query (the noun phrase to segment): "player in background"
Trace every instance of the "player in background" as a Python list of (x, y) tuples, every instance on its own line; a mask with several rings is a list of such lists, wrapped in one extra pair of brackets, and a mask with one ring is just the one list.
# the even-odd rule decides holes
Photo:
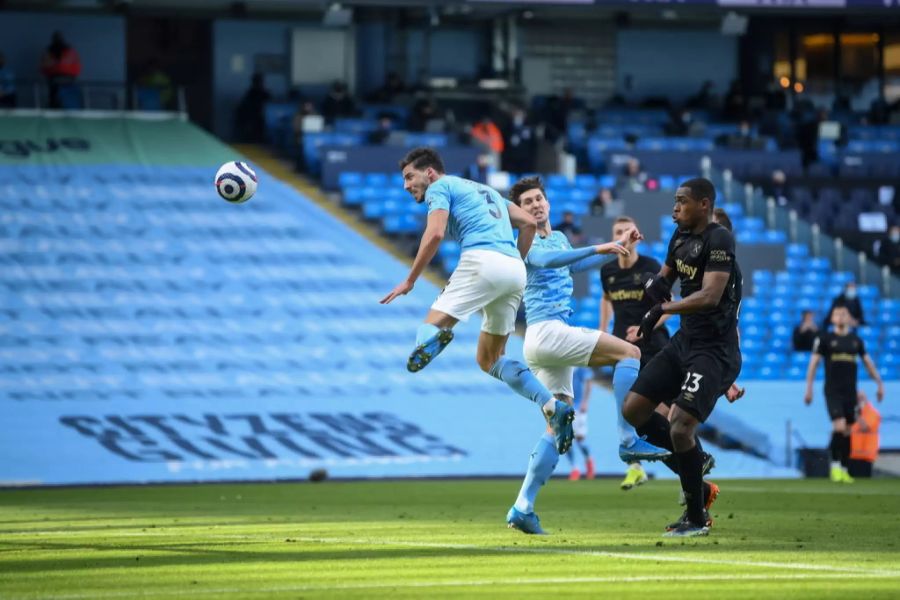
[[(555, 398), (524, 364), (504, 355), (507, 339), (514, 329), (516, 316), (526, 282), (524, 259), (532, 244), (536, 230), (535, 220), (523, 210), (509, 202), (493, 189), (475, 182), (446, 174), (440, 155), (431, 148), (415, 148), (400, 161), (405, 190), (419, 203), (424, 202), (428, 205), (427, 224), (409, 275), (380, 301), (387, 304), (412, 290), (418, 278), (433, 258), (447, 230), (460, 243), (462, 254), (458, 265), (417, 331), (416, 345), (407, 362), (408, 371), (416, 372), (428, 365), (453, 339), (452, 327), (461, 320), (465, 321), (475, 312), (482, 313), (482, 324), (475, 359), (483, 371), (502, 381), (519, 394), (535, 403), (540, 408), (552, 431), (554, 451), (562, 454), (568, 451), (573, 437), (572, 424), (575, 412), (568, 404)], [(512, 226), (519, 228), (518, 242), (513, 235)]]
[[(586, 439), (588, 432), (588, 413), (593, 374), (592, 370), (587, 367), (579, 367), (574, 370), (573, 377), (573, 407), (577, 413), (573, 422), (574, 444), (583, 456), (585, 469), (584, 473), (586, 479), (595, 479), (595, 464), (586, 443)], [(576, 452), (569, 452), (567, 456), (572, 467), (568, 480), (577, 480), (581, 478), (582, 472), (577, 468)]]
[(875, 364), (865, 349), (864, 342), (849, 328), (853, 318), (846, 306), (837, 305), (830, 316), (835, 331), (821, 333), (815, 341), (806, 376), (806, 389), (804, 401), (809, 406), (813, 399), (813, 382), (819, 362), (824, 358), (825, 364), (824, 393), (828, 412), (832, 423), (832, 433), (830, 445), (831, 458), (830, 477), (833, 482), (853, 483), (853, 479), (848, 472), (851, 426), (856, 422), (857, 398), (857, 356), (861, 357), (868, 372), (877, 385), (877, 398), (880, 403), (884, 395), (884, 386)]
[[(553, 231), (549, 222), (550, 206), (539, 177), (521, 179), (510, 190), (510, 198), (537, 222), (537, 236), (526, 258), (528, 278), (524, 299), (527, 325), (524, 346), (525, 359), (535, 374), (557, 398), (570, 403), (573, 397), (573, 368), (582, 366), (594, 367), (615, 364), (613, 383), (614, 392), (619, 406), (637, 377), (640, 361), (640, 350), (634, 345), (596, 330), (569, 325), (573, 287), (572, 273), (596, 267), (609, 259), (602, 254), (628, 255), (628, 250), (624, 246), (627, 241), (641, 239), (637, 229), (630, 229), (626, 238), (615, 242), (573, 250), (563, 232)], [(507, 515), (508, 526), (529, 533), (544, 533), (534, 509), (534, 502), (540, 487), (548, 480), (558, 461), (558, 454), (545, 434), (533, 451), (526, 476), (516, 502)], [(639, 438), (633, 428), (621, 431), (619, 454), (623, 461), (663, 459), (671, 453)]]
[[(624, 409), (625, 418), (655, 444), (665, 446), (665, 438), (671, 439), (687, 507), (681, 519), (667, 528), (666, 537), (684, 537), (708, 534), (710, 521), (707, 509), (712, 499), (707, 493), (703, 480), (703, 453), (695, 441), (697, 428), (711, 413), (719, 396), (727, 393), (740, 371), (741, 359), (737, 334), (737, 317), (741, 289), (736, 283), (734, 240), (729, 230), (711, 221), (716, 196), (714, 187), (708, 179), (696, 178), (685, 181), (676, 191), (673, 217), (678, 226), (670, 241), (665, 264), (657, 275), (646, 283), (645, 292), (655, 303), (642, 320), (638, 337), (648, 337), (663, 314), (681, 314), (681, 328), (643, 370), (628, 395)], [(675, 398), (667, 419), (655, 411), (659, 402)], [(676, 276), (680, 279), (682, 299), (671, 301), (671, 286)]]
[[(641, 369), (668, 342), (669, 334), (664, 324), (669, 315), (662, 317), (647, 340), (639, 340), (637, 335), (640, 322), (646, 312), (652, 307), (652, 303), (644, 296), (643, 273), (658, 273), (662, 266), (652, 257), (640, 255), (637, 242), (628, 241), (625, 246), (629, 251), (628, 255), (619, 255), (616, 260), (605, 263), (601, 269), (601, 282), (603, 291), (600, 316), (600, 330), (608, 333), (610, 321), (614, 317), (613, 335), (638, 346), (641, 351)], [(646, 482), (647, 476), (639, 461), (631, 461), (619, 488), (629, 490)], [(612, 228), (612, 239), (621, 239), (630, 228), (637, 228), (637, 224), (630, 216), (620, 216), (614, 222)], [(631, 428), (622, 415), (621, 408), (617, 404), (616, 415), (619, 427)], [(660, 404), (658, 410), (663, 411), (667, 410), (666, 404)]]

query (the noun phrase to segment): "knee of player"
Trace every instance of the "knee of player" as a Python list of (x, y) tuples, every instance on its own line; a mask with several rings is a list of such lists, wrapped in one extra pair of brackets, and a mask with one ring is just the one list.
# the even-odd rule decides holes
[(641, 351), (639, 347), (633, 344), (629, 344), (626, 357), (635, 359), (640, 361), (642, 354), (641, 356)]
[(476, 361), (483, 372), (488, 373), (490, 372), (497, 359), (493, 357), (487, 356), (479, 353), (476, 357)]
[(680, 419), (676, 419), (670, 422), (670, 428), (671, 438), (674, 444), (680, 442), (685, 443), (693, 439), (694, 435), (694, 428), (692, 424)]

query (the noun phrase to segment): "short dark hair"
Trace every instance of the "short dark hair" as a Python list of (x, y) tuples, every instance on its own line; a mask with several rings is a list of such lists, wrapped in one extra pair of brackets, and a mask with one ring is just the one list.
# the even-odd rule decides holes
[(725, 210), (721, 208), (715, 208), (713, 211), (714, 217), (716, 222), (730, 231), (733, 231), (732, 221)]
[(690, 190), (692, 199), (698, 202), (707, 197), (710, 201), (710, 208), (715, 206), (716, 195), (715, 188), (711, 181), (705, 178), (692, 178), (679, 185)]
[(411, 163), (416, 170), (422, 170), (430, 167), (439, 173), (444, 173), (444, 166), (441, 157), (436, 151), (431, 148), (425, 147), (418, 147), (411, 150), (399, 163), (400, 169), (404, 169)]
[(511, 201), (517, 205), (520, 205), (520, 198), (522, 194), (533, 189), (539, 189), (546, 197), (543, 181), (538, 175), (533, 177), (527, 177), (518, 181), (510, 188), (509, 195)]

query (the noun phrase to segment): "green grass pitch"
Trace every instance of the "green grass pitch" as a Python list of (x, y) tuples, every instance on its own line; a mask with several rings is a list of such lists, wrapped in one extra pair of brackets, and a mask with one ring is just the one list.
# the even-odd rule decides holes
[(709, 538), (674, 540), (659, 537), (665, 524), (680, 515), (676, 482), (652, 482), (631, 492), (621, 492), (614, 481), (552, 481), (539, 498), (538, 512), (551, 536), (528, 536), (505, 528), (504, 517), (518, 490), (519, 481), (406, 481), (128, 487), (77, 489), (8, 490), (0, 492), (0, 598), (95, 599), (116, 598), (291, 598), (544, 597), (555, 595), (591, 597), (794, 598), (897, 598), (900, 594), (900, 480), (859, 481), (851, 486), (821, 481), (719, 481), (723, 492), (713, 509), (715, 525)]

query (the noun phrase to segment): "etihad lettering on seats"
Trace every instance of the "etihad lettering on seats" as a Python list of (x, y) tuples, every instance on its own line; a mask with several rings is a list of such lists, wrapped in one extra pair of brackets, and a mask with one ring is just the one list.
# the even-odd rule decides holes
[(694, 279), (696, 276), (698, 271), (698, 267), (689, 265), (685, 263), (682, 259), (676, 259), (676, 267), (678, 272), (688, 276), (689, 279)]

